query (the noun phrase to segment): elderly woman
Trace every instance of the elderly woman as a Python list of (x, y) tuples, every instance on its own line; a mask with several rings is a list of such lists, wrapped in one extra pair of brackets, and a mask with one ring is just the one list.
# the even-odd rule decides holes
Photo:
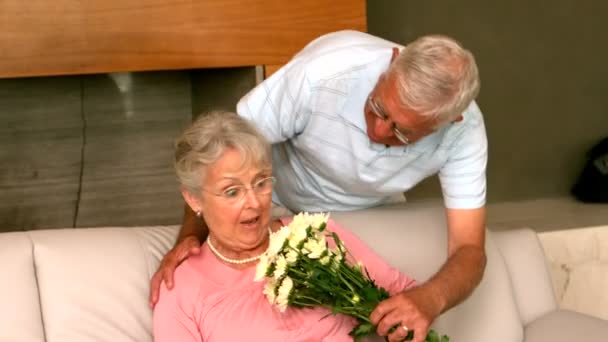
[[(262, 135), (246, 121), (235, 114), (214, 112), (199, 117), (176, 142), (175, 167), (184, 199), (197, 215), (204, 217), (209, 229), (209, 235), (199, 254), (184, 261), (175, 272), (175, 288), (169, 292), (163, 285), (159, 302), (154, 309), (154, 337), (156, 342), (217, 341), (353, 341), (348, 334), (355, 324), (353, 319), (340, 315), (331, 315), (326, 309), (318, 308), (297, 309), (289, 308), (282, 313), (268, 303), (263, 294), (263, 283), (254, 282), (256, 264), (269, 245), (269, 231), (276, 231), (291, 218), (272, 220), (271, 215), (273, 181), (270, 147)], [(328, 229), (338, 233), (355, 258), (363, 262), (376, 282), (393, 294), (414, 285), (414, 281), (388, 265), (352, 234), (330, 220)], [(393, 333), (391, 338), (403, 338), (404, 334)]]

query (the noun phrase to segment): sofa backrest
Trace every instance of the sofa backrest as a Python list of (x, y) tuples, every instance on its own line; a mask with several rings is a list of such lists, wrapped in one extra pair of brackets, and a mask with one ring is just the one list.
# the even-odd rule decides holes
[[(50, 230), (0, 234), (0, 267), (7, 276), (3, 281), (0, 299), (0, 341), (12, 341), (85, 342), (89, 341), (138, 342), (152, 341), (151, 329), (152, 313), (148, 305), (148, 292), (149, 280), (163, 255), (173, 245), (178, 226), (165, 227), (105, 228)], [(472, 296), (460, 305), (447, 312), (436, 321), (434, 328), (451, 336), (452, 341), (482, 342), (519, 342), (523, 340), (522, 317), (528, 320), (556, 305), (542, 289), (535, 290), (539, 282), (551, 283), (549, 279), (534, 274), (546, 272), (541, 263), (525, 257), (542, 258), (542, 252), (522, 253), (531, 249), (541, 249), (534, 238), (530, 246), (522, 244), (516, 239), (529, 237), (528, 233), (509, 238), (510, 232), (497, 234), (488, 232), (486, 250), (488, 261), (483, 280)], [(363, 211), (331, 214), (334, 219), (353, 231), (394, 266), (423, 282), (437, 271), (446, 258), (446, 234), (444, 213), (441, 208), (430, 209), (395, 207), (383, 207)], [(517, 263), (526, 263), (523, 276), (514, 278), (508, 271), (517, 272)], [(535, 300), (529, 296), (545, 296), (541, 303), (522, 305), (518, 301)], [(510, 257), (507, 266), (501, 252), (513, 254), (513, 249), (520, 259)], [(496, 244), (506, 242), (507, 248)], [(524, 281), (529, 275), (531, 283)]]

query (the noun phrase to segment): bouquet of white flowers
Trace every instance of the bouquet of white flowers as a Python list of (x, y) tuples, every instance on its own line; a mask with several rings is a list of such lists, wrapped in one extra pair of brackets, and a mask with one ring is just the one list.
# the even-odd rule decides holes
[[(355, 340), (369, 335), (375, 332), (376, 328), (371, 322), (369, 317), (374, 308), (383, 300), (389, 298), (389, 293), (384, 289), (377, 286), (362, 264), (351, 264), (347, 259), (349, 253), (336, 233), (325, 231), (328, 215), (301, 213), (294, 217), (292, 222), (270, 236), (269, 248), (261, 258), (256, 270), (256, 281), (267, 280), (263, 291), (270, 303), (277, 306), (283, 312), (288, 306), (301, 307), (325, 307), (335, 314), (347, 314), (357, 319), (358, 325), (349, 333)], [(449, 342), (449, 337), (439, 335), (431, 330), (425, 340), (431, 342)], [(333, 239), (335, 247), (329, 248), (327, 239)], [(413, 335), (411, 330), (406, 339), (411, 339)]]

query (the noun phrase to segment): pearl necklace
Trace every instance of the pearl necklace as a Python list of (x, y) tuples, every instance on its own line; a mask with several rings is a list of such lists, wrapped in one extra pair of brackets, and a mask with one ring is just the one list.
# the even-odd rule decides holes
[[(209, 235), (206, 240), (207, 243), (211, 251), (219, 258), (223, 261), (233, 264), (244, 264), (259, 260), (265, 252), (262, 253), (256, 256), (244, 259), (231, 259), (226, 257), (219, 252), (212, 243)], [(268, 230), (269, 236), (272, 232), (270, 228), (270, 227), (268, 227)]]

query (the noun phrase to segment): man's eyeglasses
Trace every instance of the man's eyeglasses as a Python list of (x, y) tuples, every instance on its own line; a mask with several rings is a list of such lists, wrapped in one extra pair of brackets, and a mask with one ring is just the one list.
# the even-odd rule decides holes
[(251, 190), (257, 197), (270, 195), (272, 193), (273, 185), (276, 179), (273, 176), (269, 177), (263, 178), (253, 183), (250, 188), (241, 184), (228, 187), (221, 192), (216, 192), (204, 189), (204, 187), (202, 190), (209, 193), (219, 197), (230, 203), (236, 203), (241, 201), (245, 196), (248, 190)]
[[(371, 110), (374, 115), (386, 122), (390, 119), (371, 95), (368, 98), (368, 103)], [(407, 145), (410, 143), (409, 138), (406, 136), (412, 133), (410, 132), (405, 132), (401, 130), (396, 126), (394, 122), (392, 122), (392, 126), (391, 128), (396, 138), (404, 144)]]

